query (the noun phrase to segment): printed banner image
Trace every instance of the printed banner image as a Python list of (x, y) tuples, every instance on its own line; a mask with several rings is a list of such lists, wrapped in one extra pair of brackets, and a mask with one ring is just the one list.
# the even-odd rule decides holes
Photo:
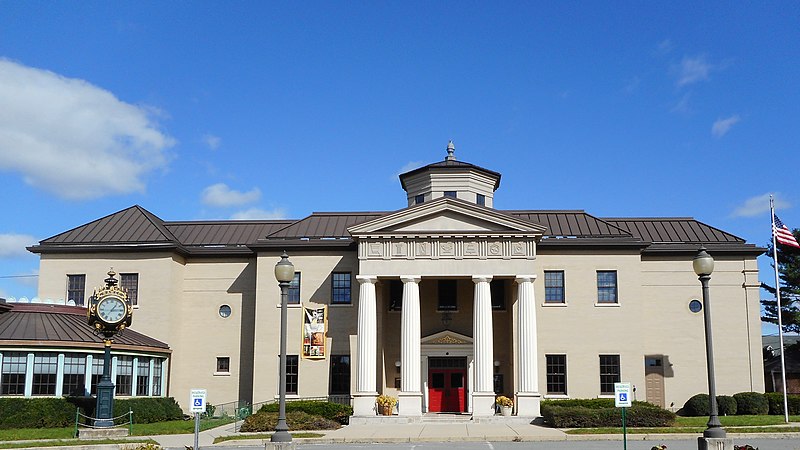
[(327, 308), (327, 305), (312, 305), (302, 307), (303, 313), (302, 340), (303, 338), (302, 354), (303, 358), (310, 359), (324, 359), (326, 355)]

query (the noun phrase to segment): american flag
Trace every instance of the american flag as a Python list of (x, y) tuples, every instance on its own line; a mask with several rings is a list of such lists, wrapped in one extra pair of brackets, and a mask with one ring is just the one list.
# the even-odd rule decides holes
[(777, 243), (798, 248), (800, 248), (800, 245), (794, 236), (789, 228), (776, 216), (774, 217), (773, 233), (776, 239)]

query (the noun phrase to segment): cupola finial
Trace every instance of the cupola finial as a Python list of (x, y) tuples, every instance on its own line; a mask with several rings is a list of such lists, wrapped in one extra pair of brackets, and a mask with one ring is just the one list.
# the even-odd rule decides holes
[(452, 140), (450, 140), (448, 144), (446, 149), (448, 154), (446, 158), (445, 157), (445, 161), (455, 161), (456, 159), (454, 155), (455, 147)]

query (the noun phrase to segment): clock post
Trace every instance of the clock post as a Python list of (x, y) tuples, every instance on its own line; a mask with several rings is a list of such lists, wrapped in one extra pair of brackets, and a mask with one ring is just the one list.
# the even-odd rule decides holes
[(97, 386), (97, 398), (95, 414), (95, 427), (113, 427), (113, 407), (115, 386), (111, 378), (111, 348), (114, 336), (122, 331), (132, 323), (132, 309), (126, 291), (117, 285), (116, 273), (111, 269), (108, 273), (109, 277), (105, 279), (106, 286), (94, 292), (89, 303), (87, 311), (88, 324), (93, 327), (96, 334), (104, 336), (104, 355), (103, 374)]

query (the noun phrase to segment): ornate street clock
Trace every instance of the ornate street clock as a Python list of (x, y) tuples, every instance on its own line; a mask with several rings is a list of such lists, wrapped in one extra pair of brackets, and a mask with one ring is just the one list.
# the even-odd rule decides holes
[(132, 308), (128, 300), (128, 296), (124, 289), (117, 286), (116, 274), (113, 269), (108, 272), (109, 278), (105, 279), (106, 284), (103, 288), (95, 290), (91, 298), (87, 311), (88, 321), (89, 325), (94, 327), (95, 331), (109, 340), (116, 334), (120, 332), (130, 325), (132, 321)]
[(105, 279), (106, 286), (95, 290), (88, 305), (87, 312), (88, 324), (93, 327), (94, 331), (104, 337), (104, 357), (103, 374), (97, 386), (97, 400), (95, 414), (95, 427), (113, 427), (113, 421), (112, 417), (113, 407), (114, 384), (111, 379), (111, 348), (113, 337), (122, 331), (132, 323), (132, 307), (129, 302), (127, 292), (117, 285), (116, 273), (112, 269), (108, 273), (109, 278)]

